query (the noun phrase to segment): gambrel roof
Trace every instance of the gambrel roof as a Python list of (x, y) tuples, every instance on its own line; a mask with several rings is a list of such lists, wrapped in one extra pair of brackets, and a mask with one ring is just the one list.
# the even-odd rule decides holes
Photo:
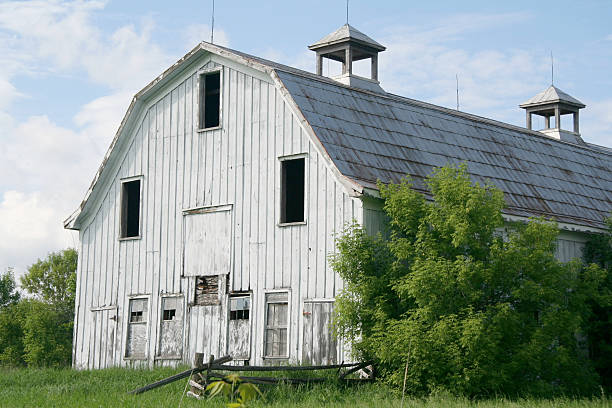
[(398, 182), (403, 175), (408, 174), (415, 180), (417, 188), (424, 189), (423, 181), (435, 167), (465, 162), (473, 179), (484, 184), (488, 180), (504, 191), (508, 207), (506, 211), (509, 215), (555, 217), (559, 222), (600, 227), (612, 210), (612, 155), (591, 147), (563, 142), (535, 132), (388, 94), (378, 94), (350, 88), (286, 72), (279, 72), (279, 76), (341, 173), (365, 186), (374, 188), (376, 180)]
[[(423, 181), (435, 167), (466, 162), (473, 180), (483, 183), (489, 181), (503, 190), (508, 207), (505, 211), (506, 215), (524, 217), (537, 216), (554, 217), (560, 222), (588, 228), (604, 228), (604, 220), (612, 211), (612, 153), (609, 149), (588, 144), (580, 145), (557, 140), (538, 132), (391, 94), (352, 88), (327, 78), (218, 46), (203, 42), (135, 97), (151, 92), (175, 69), (189, 65), (189, 61), (202, 52), (214, 53), (268, 73), (294, 105), (315, 143), (322, 147), (341, 176), (359, 193), (376, 190), (376, 181), (398, 182), (406, 173), (413, 178), (417, 189), (426, 192)], [(65, 222), (67, 228), (72, 227), (104, 171), (104, 163), (79, 210)], [(106, 158), (111, 156), (115, 140)], [(115, 139), (121, 135), (121, 128)]]

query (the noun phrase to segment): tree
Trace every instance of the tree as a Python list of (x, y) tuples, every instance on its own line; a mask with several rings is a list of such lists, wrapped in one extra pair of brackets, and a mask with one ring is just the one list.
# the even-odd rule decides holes
[(354, 352), (362, 358), (375, 360), (388, 381), (401, 385), (408, 364), (406, 383), (409, 390), (415, 393), (425, 393), (442, 388), (454, 393), (474, 396), (498, 393), (519, 394), (589, 393), (597, 389), (598, 378), (584, 350), (584, 322), (589, 310), (587, 299), (594, 296), (605, 276), (605, 271), (594, 265), (586, 267), (579, 261), (562, 264), (553, 257), (558, 229), (554, 223), (538, 219), (505, 230), (501, 212), (504, 206), (503, 193), (493, 186), (474, 184), (470, 181), (466, 166), (438, 168), (426, 181), (431, 200), (412, 189), (410, 179), (405, 178), (398, 184), (378, 185), (390, 220), (391, 238), (370, 237), (358, 226), (352, 225), (338, 241), (338, 250), (331, 264), (346, 282), (344, 291), (337, 299), (336, 329), (340, 335), (351, 340)]
[(72, 351), (73, 318), (68, 318), (56, 309), (48, 306), (49, 304), (36, 300), (32, 300), (29, 305), (27, 313), (25, 317), (22, 321), (23, 335), (23, 354), (25, 362), (30, 366), (38, 366), (59, 367), (69, 365), (71, 361)]
[(4, 308), (19, 301), (20, 295), (16, 288), (16, 284), (15, 282), (12, 268), (8, 268), (6, 272), (0, 276), (0, 309)]
[(597, 296), (591, 299), (592, 313), (589, 317), (588, 322), (587, 336), (590, 354), (595, 363), (595, 367), (601, 377), (605, 387), (612, 391), (612, 216), (607, 219), (608, 230), (602, 234), (592, 234), (586, 244), (584, 250), (584, 260), (588, 263), (595, 263), (607, 270), (608, 274)]
[(25, 365), (24, 356), (24, 333), (23, 326), (29, 311), (30, 301), (26, 299), (23, 299), (18, 302), (10, 305), (4, 308), (0, 309), (0, 365), (7, 366), (20, 366)]
[(21, 280), (22, 287), (35, 298), (29, 301), (28, 309), (21, 326), (23, 334), (23, 359), (31, 366), (61, 366), (70, 364), (75, 301), (76, 283), (77, 253), (75, 249), (68, 249), (58, 252), (50, 253), (45, 260), (40, 260), (31, 266)]
[(72, 316), (74, 311), (75, 302), (76, 282), (77, 254), (76, 250), (70, 248), (62, 251), (50, 253), (45, 260), (39, 260), (34, 264), (29, 267), (27, 272), (21, 279), (21, 284), (23, 288), (37, 299), (53, 307), (58, 312), (66, 316)]
[(0, 364), (4, 365), (15, 366), (23, 364), (23, 336), (22, 323), (24, 316), (24, 309), (20, 304), (20, 294), (17, 290), (12, 268), (8, 268), (6, 272), (0, 276)]

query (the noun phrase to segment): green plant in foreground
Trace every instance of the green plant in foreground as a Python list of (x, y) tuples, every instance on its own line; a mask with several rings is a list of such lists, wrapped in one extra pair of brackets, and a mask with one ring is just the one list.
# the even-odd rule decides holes
[(210, 392), (209, 398), (222, 394), (229, 398), (230, 402), (225, 405), (229, 408), (235, 408), (246, 407), (248, 402), (255, 399), (258, 395), (263, 396), (258, 387), (254, 384), (243, 382), (238, 374), (229, 374), (224, 379), (213, 382), (207, 386), (206, 390)]

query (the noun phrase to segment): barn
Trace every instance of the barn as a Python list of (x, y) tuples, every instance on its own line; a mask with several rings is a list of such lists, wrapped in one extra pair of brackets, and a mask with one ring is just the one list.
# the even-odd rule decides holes
[[(306, 72), (206, 42), (201, 43), (136, 94), (81, 205), (64, 223), (65, 228), (79, 231), (79, 254), (72, 365), (81, 369), (127, 366), (173, 365), (190, 362), (195, 352), (218, 355), (231, 354), (238, 364), (331, 363), (350, 359), (347, 347), (332, 336), (329, 325), (335, 298), (344, 284), (329, 266), (328, 255), (334, 251), (334, 236), (354, 219), (373, 234), (385, 228), (376, 181), (398, 181), (405, 173), (412, 176), (416, 188), (426, 193), (423, 180), (436, 167), (465, 162), (474, 181), (490, 181), (503, 190), (507, 204), (504, 214), (507, 220), (524, 220), (534, 215), (557, 219), (562, 230), (558, 244), (558, 258), (564, 261), (579, 256), (588, 233), (602, 231), (612, 208), (612, 150), (584, 142), (579, 131), (579, 112), (585, 105), (553, 86), (521, 105), (527, 116), (525, 129), (385, 92), (378, 81), (378, 54), (386, 48), (348, 24), (308, 47), (316, 53), (317, 73)], [(342, 62), (343, 74), (332, 79), (322, 75), (325, 58)], [(353, 74), (353, 61), (370, 60), (369, 78)], [(532, 115), (544, 116), (546, 127), (540, 131), (532, 129)], [(568, 130), (560, 125), (569, 116), (574, 125)]]

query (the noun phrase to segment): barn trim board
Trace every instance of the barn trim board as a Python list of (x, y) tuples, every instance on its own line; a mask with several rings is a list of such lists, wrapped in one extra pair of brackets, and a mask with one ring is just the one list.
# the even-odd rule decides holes
[[(194, 353), (221, 355), (234, 352), (238, 364), (263, 364), (352, 361), (348, 346), (330, 337), (329, 325), (336, 297), (345, 285), (330, 266), (329, 255), (335, 251), (335, 236), (355, 220), (371, 234), (386, 233), (387, 223), (375, 181), (398, 181), (403, 174), (411, 174), (417, 190), (427, 193), (422, 182), (435, 166), (466, 161), (474, 181), (492, 180), (504, 191), (509, 205), (503, 216), (508, 220), (525, 220), (534, 215), (556, 218), (563, 230), (559, 238), (557, 258), (566, 261), (581, 255), (586, 234), (604, 229), (602, 214), (612, 211), (612, 154), (604, 148), (582, 142), (570, 143), (539, 132), (385, 93), (375, 79), (359, 78), (348, 72), (341, 78), (332, 79), (203, 42), (136, 94), (81, 205), (64, 223), (66, 228), (79, 230), (79, 254), (72, 365), (79, 369), (189, 364)], [(139, 180), (138, 236), (124, 236), (125, 207), (123, 183)], [(219, 72), (218, 100), (213, 77), (209, 102), (201, 96), (203, 77)], [(218, 107), (218, 126), (200, 128), (207, 102), (212, 116)], [(316, 51), (324, 57), (324, 46)]]

